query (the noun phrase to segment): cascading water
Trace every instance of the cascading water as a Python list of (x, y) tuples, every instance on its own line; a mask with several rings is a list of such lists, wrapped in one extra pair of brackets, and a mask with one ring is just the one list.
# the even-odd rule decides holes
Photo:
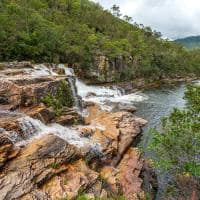
[(105, 110), (110, 111), (112, 110), (114, 105), (116, 104), (120, 104), (124, 106), (131, 105), (135, 102), (139, 102), (147, 99), (147, 96), (138, 93), (134, 93), (126, 95), (125, 96), (125, 91), (121, 88), (113, 87), (115, 86), (110, 87), (98, 86), (93, 86), (87, 85), (82, 81), (77, 78), (74, 73), (73, 69), (67, 67), (63, 64), (59, 64), (57, 68), (64, 69), (65, 73), (68, 77), (69, 82), (70, 84), (77, 108), (79, 108), (79, 111), (82, 110), (82, 105), (80, 97), (85, 101), (88, 102), (93, 102), (99, 104), (102, 109)]
[(83, 82), (78, 79), (76, 81), (76, 86), (78, 91), (78, 95), (81, 96), (83, 100), (89, 102), (93, 102), (99, 104), (103, 110), (111, 111), (112, 110), (114, 105), (116, 104), (120, 104), (124, 106), (131, 105), (135, 102), (139, 102), (147, 99), (149, 98), (145, 95), (141, 93), (134, 93), (126, 95), (124, 91), (123, 90), (116, 87), (111, 87), (113, 88), (101, 86), (93, 86), (87, 85)]
[(82, 111), (83, 107), (82, 104), (82, 100), (80, 96), (78, 95), (76, 85), (75, 86), (76, 82), (76, 79), (73, 77), (68, 77), (68, 81), (70, 85), (71, 89), (74, 99), (75, 105), (75, 109), (76, 107), (78, 111)]
[(30, 117), (27, 116), (22, 118), (18, 119), (20, 127), (22, 130), (24, 135), (27, 140), (24, 140), (17, 143), (17, 145), (21, 145), (28, 142), (33, 139), (38, 138), (46, 134), (52, 134), (56, 135), (61, 138), (68, 142), (69, 144), (77, 146), (78, 148), (87, 147), (89, 148), (87, 149), (92, 149), (96, 151), (94, 152), (100, 152), (100, 147), (98, 144), (91, 142), (91, 140), (87, 138), (80, 137), (79, 132), (70, 128), (62, 126), (58, 124), (51, 124), (47, 126), (48, 125), (43, 124), (40, 120), (34, 119)]
[(64, 69), (66, 77), (67, 75), (68, 77), (68, 82), (70, 85), (71, 89), (74, 99), (75, 103), (75, 107), (77, 110), (77, 111), (81, 112), (83, 108), (82, 104), (82, 100), (80, 96), (78, 95), (76, 86), (76, 82), (77, 80), (75, 76), (74, 70), (71, 68), (66, 67), (64, 64), (59, 64), (57, 67), (61, 69)]
[(29, 74), (27, 75), (36, 76), (34, 77), (49, 76), (54, 76), (58, 75), (54, 72), (53, 72), (52, 68), (49, 68), (43, 64), (38, 64), (40, 65), (35, 65), (33, 69), (28, 69), (27, 73)]

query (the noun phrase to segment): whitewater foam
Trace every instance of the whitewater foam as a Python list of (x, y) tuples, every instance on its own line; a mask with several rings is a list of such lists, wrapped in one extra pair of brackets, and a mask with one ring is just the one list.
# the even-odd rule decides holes
[(134, 102), (138, 102), (143, 101), (148, 99), (149, 98), (145, 95), (141, 93), (137, 93), (125, 94), (124, 90), (120, 89), (116, 87), (108, 88), (110, 87), (98, 86), (93, 86), (87, 85), (83, 82), (78, 79), (76, 81), (76, 86), (78, 91), (78, 95), (80, 95), (84, 101), (89, 102), (93, 102), (100, 105), (103, 110), (111, 111), (112, 109), (112, 103), (130, 104), (131, 106)]
[(28, 143), (32, 140), (38, 138), (39, 138), (46, 134), (53, 134), (63, 139), (69, 143), (70, 144), (77, 146), (78, 148), (85, 147), (100, 149), (100, 147), (98, 144), (94, 143), (87, 138), (80, 137), (80, 133), (77, 131), (67, 127), (62, 126), (58, 124), (51, 124), (47, 126), (48, 125), (43, 124), (40, 120), (34, 119), (30, 117), (26, 116), (18, 120), (19, 122), (20, 128), (21, 128), (26, 139), (26, 140), (18, 142), (16, 145), (22, 145)]

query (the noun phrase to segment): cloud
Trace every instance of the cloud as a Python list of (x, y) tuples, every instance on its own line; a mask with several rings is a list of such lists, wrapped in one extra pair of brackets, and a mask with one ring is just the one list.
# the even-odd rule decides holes
[(119, 5), (122, 13), (131, 16), (135, 22), (144, 24), (146, 26), (150, 26), (154, 29), (161, 32), (164, 36), (172, 39), (194, 35), (200, 35), (200, 27), (199, 23), (200, 19), (200, 0), (122, 0), (94, 0), (98, 2), (106, 8), (109, 9), (114, 4)]

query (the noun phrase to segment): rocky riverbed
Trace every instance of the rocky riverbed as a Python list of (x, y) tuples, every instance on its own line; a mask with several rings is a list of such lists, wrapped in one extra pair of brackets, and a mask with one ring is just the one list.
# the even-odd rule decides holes
[[(103, 104), (98, 93), (87, 91), (85, 90), (92, 86), (87, 86), (80, 88), (82, 82), (78, 82), (71, 69), (64, 65), (56, 65), (50, 64), (34, 65), (29, 62), (17, 62), (13, 63), (1, 63), (0, 80), (0, 195), (0, 199), (5, 200), (18, 199), (29, 200), (33, 199), (44, 200), (49, 199), (53, 200), (66, 198), (69, 199), (74, 199), (82, 192), (92, 199), (96, 196), (104, 198), (109, 198), (113, 196), (122, 195), (131, 200), (141, 199), (145, 199), (145, 192), (143, 188), (143, 177), (148, 174), (152, 190), (150, 195), (154, 195), (156, 186), (154, 177), (149, 172), (148, 166), (141, 157), (140, 152), (135, 147), (142, 132), (142, 127), (148, 122), (143, 119), (136, 117), (134, 114), (135, 109), (128, 106), (128, 103), (123, 101), (123, 95), (116, 94), (116, 90), (101, 88), (100, 93), (108, 92), (112, 97), (107, 96), (107, 100)], [(70, 99), (73, 98), (73, 106), (61, 101)], [(145, 98), (136, 94), (132, 94), (132, 99), (138, 97)], [(66, 82), (65, 89), (61, 88), (63, 81)], [(58, 102), (62, 104), (55, 107)], [(54, 104), (50, 105), (51, 99)], [(113, 103), (111, 107), (109, 100)], [(123, 106), (119, 103), (123, 102)]]

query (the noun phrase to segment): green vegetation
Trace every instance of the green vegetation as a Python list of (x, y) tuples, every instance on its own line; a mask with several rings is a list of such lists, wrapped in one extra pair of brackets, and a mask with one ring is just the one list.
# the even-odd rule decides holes
[(48, 166), (53, 169), (58, 169), (60, 167), (60, 163), (53, 163)]
[[(58, 62), (67, 63), (75, 66), (80, 75), (85, 76), (91, 75), (91, 72), (98, 72), (97, 78), (104, 81), (107, 80), (117, 81), (130, 80), (140, 77), (152, 79), (157, 79), (168, 76), (176, 77), (177, 75), (182, 76), (193, 74), (200, 75), (200, 68), (197, 61), (200, 57), (197, 53), (195, 57), (181, 46), (160, 38), (161, 34), (155, 31), (152, 31), (150, 27), (144, 27), (143, 25), (131, 24), (132, 19), (128, 16), (122, 17), (118, 6), (114, 5), (110, 11), (104, 10), (100, 5), (87, 0), (3, 0), (0, 3), (0, 61), (21, 60), (31, 60), (37, 62)], [(98, 61), (101, 56), (107, 58), (100, 61), (100, 65)]]
[(45, 96), (42, 100), (42, 102), (48, 106), (53, 108), (57, 116), (59, 116), (61, 114), (63, 107), (72, 107), (74, 102), (73, 100), (73, 96), (71, 90), (66, 81), (61, 81), (60, 85), (55, 95), (51, 95), (51, 94)]
[[(122, 196), (116, 196), (114, 197), (107, 198), (103, 198), (95, 197), (95, 199), (93, 200), (124, 200), (126, 199)], [(88, 198), (87, 195), (82, 194), (84, 195), (80, 195), (75, 199), (78, 200), (89, 200), (92, 198)]]
[(187, 48), (189, 49), (200, 48), (200, 36), (190, 36), (192, 37), (188, 37), (180, 39), (175, 40), (175, 42), (181, 44)]
[[(153, 162), (156, 168), (169, 172), (174, 176), (176, 184), (178, 177), (189, 177), (194, 180), (198, 179), (200, 176), (200, 120), (200, 86), (189, 86), (185, 94), (185, 98), (187, 102), (186, 108), (184, 110), (174, 109), (171, 115), (163, 120), (163, 128), (161, 132), (154, 130), (152, 132), (153, 138), (151, 142), (150, 148), (154, 153)], [(181, 194), (185, 194), (183, 190)]]

